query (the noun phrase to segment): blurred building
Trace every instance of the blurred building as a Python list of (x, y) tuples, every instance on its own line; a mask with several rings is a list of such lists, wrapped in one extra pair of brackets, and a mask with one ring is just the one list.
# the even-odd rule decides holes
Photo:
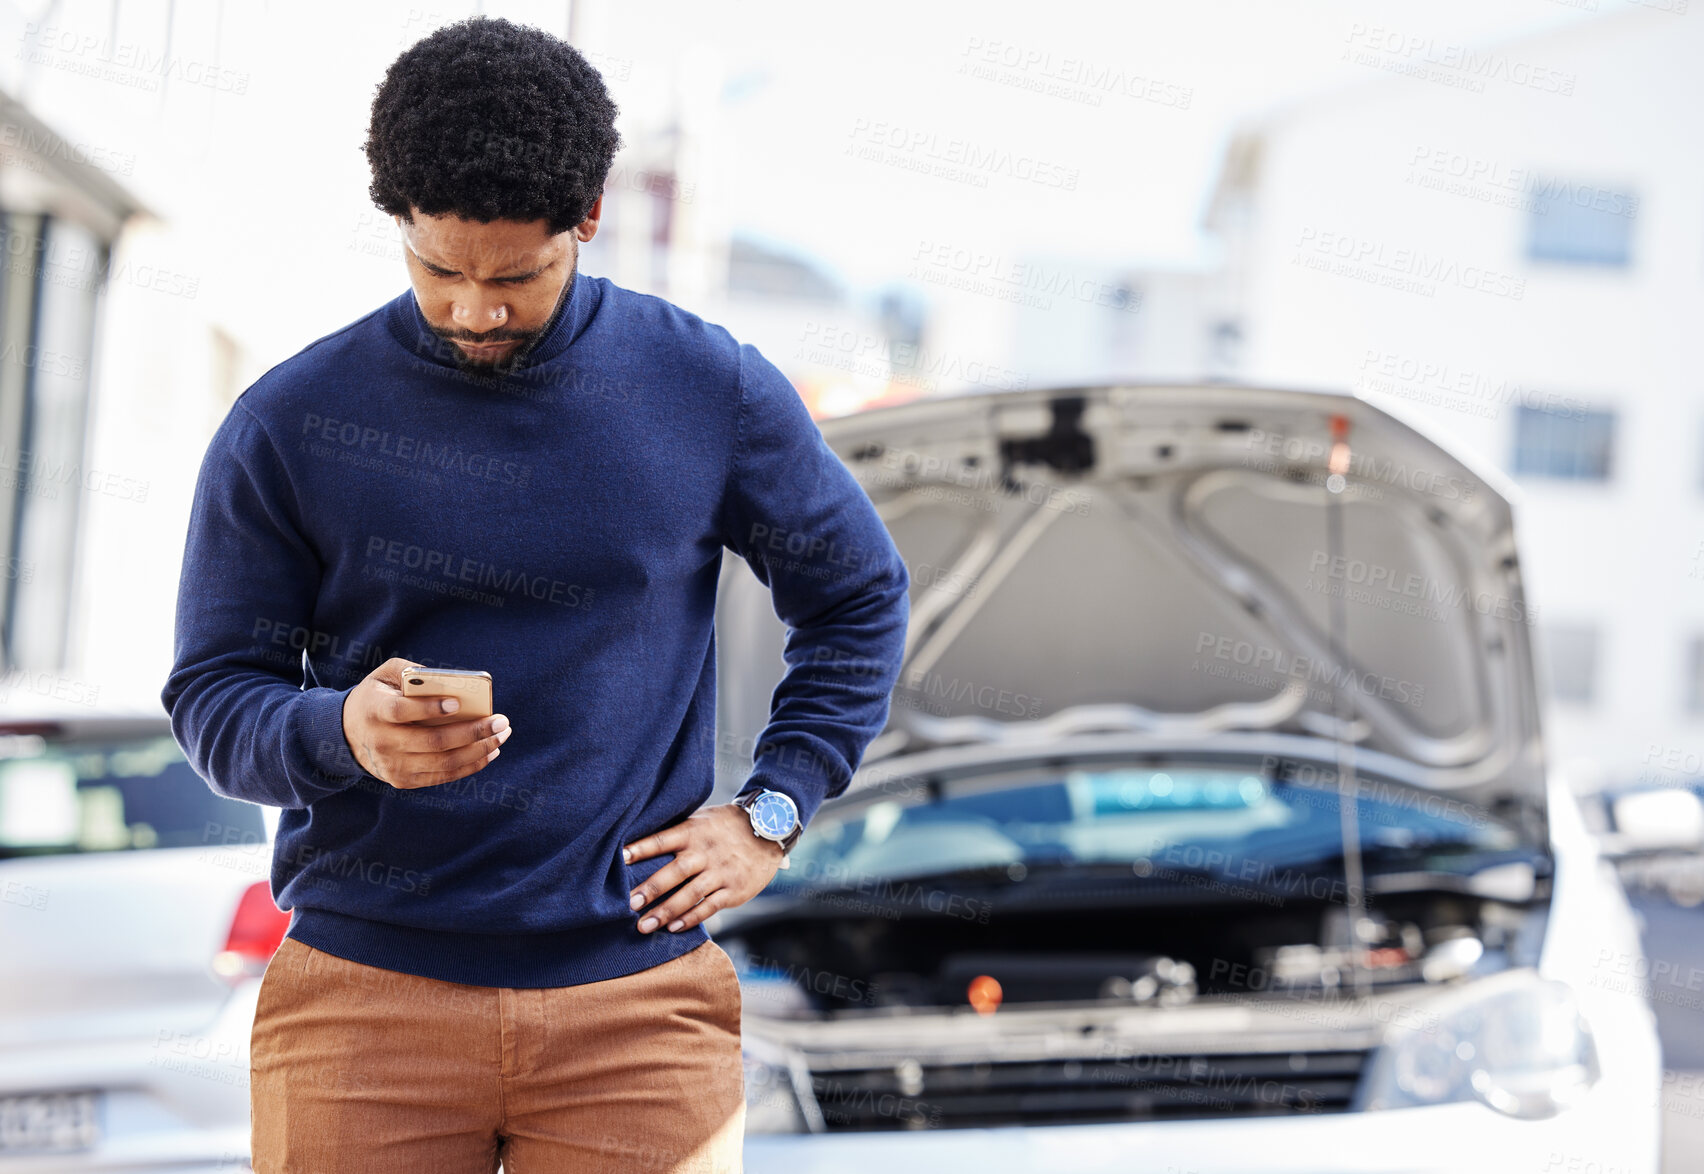
[(1243, 130), (1229, 146), (1207, 219), (1224, 244), (1226, 321), (1197, 326), (1237, 337), (1236, 376), (1256, 382), (1348, 388), (1423, 422), (1513, 475), (1523, 492), (1524, 567), (1550, 696), (1547, 726), (1554, 761), (1582, 779), (1590, 763), (1621, 777), (1681, 763), (1690, 774), (1704, 769), (1704, 400), (1698, 364), (1704, 314), (1704, 73), (1704, 24), (1670, 8), (1637, 7), (1548, 34), (1480, 50), (1382, 29), (1350, 41), (1343, 60), (1367, 71), (1368, 85), (1291, 104)]
[(1013, 302), (1014, 368), (1034, 379), (1095, 383), (1135, 379), (1218, 378), (1235, 371), (1237, 363), (1237, 315), (1226, 295), (1224, 277), (1215, 269), (1116, 266), (1102, 262), (1031, 256), (1002, 285), (1001, 294)]
[(99, 687), (67, 672), (72, 606), (92, 511), (102, 498), (135, 504), (146, 500), (147, 486), (112, 464), (93, 459), (90, 439), (98, 348), (109, 284), (153, 279), (125, 266), (114, 247), (127, 222), (145, 209), (114, 175), (124, 162), (65, 139), (14, 98), (0, 92), (0, 235), (6, 265), (0, 275), (0, 672), (0, 701), (13, 702), (32, 692), (50, 701), (88, 701)]
[(583, 267), (624, 287), (664, 298), (729, 330), (739, 341), (753, 344), (788, 376), (816, 416), (837, 414), (909, 392), (905, 377), (906, 335), (922, 332), (918, 317), (884, 312), (880, 295), (859, 298), (803, 249), (738, 230), (725, 193), (735, 189), (726, 173), (724, 106), (741, 81), (728, 78), (726, 64), (712, 48), (695, 47), (665, 69), (597, 50), (612, 15), (604, 0), (576, 2), (575, 42), (618, 97), (623, 145), (605, 185), (604, 208), (598, 235), (583, 254)]
[[(19, 48), (0, 62), (0, 199), (9, 260), (0, 291), (0, 414), (4, 419), (6, 569), (5, 664), (0, 704), (11, 710), (159, 709), (158, 693), (169, 665), (178, 570), (195, 473), (208, 438), (241, 388), (263, 370), (236, 323), (258, 319), (251, 302), (218, 288), (219, 264), (242, 268), (245, 252), (193, 205), (206, 187), (193, 161), (217, 140), (211, 106), (251, 79), (246, 71), (219, 67), (217, 41), (253, 21), (231, 17), (208, 28), (173, 19), (166, 4), (0, 11), (0, 36)], [(29, 476), (9, 471), (26, 454)]]

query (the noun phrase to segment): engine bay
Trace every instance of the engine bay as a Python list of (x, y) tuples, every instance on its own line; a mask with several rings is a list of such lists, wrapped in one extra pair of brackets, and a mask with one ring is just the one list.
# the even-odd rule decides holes
[[(1273, 907), (1244, 901), (1177, 907), (1114, 905), (1009, 908), (991, 902), (987, 919), (918, 914), (847, 915), (799, 901), (791, 912), (753, 919), (717, 936), (740, 970), (750, 1013), (790, 1018), (970, 1008), (986, 1014), (1013, 1005), (1179, 1006), (1215, 998), (1259, 996), (1321, 997), (1354, 985), (1351, 913), (1340, 903), (1308, 899)], [(1523, 905), (1457, 893), (1426, 891), (1385, 894), (1359, 912), (1362, 986), (1442, 983), (1533, 963), (1539, 947), (1532, 902)]]

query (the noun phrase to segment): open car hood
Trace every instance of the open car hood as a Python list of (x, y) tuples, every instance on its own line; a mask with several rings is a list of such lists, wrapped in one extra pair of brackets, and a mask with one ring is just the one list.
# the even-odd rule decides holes
[[(1156, 385), (982, 394), (928, 399), (821, 422), (822, 432), (876, 504), (912, 574), (907, 652), (886, 728), (864, 755), (865, 767), (949, 745), (1035, 742), (1097, 731), (1147, 732), (1164, 741), (1256, 730), (1337, 738), (1413, 765), (1408, 777), (1482, 807), (1544, 808), (1544, 771), (1531, 643), (1508, 491), (1408, 423), (1351, 395), (1244, 387)], [(724, 650), (783, 639), (760, 583), (748, 574), (724, 578)], [(780, 662), (755, 655), (727, 663), (722, 686), (731, 724), (748, 737), (761, 728)], [(1336, 493), (1327, 488), (1331, 468), (1346, 469)]]

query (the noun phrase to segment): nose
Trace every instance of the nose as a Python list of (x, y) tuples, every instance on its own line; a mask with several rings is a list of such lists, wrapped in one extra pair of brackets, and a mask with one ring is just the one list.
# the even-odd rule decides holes
[(482, 298), (477, 295), (470, 301), (457, 300), (452, 307), (452, 317), (456, 327), (478, 334), (484, 334), (505, 324), (507, 316), (507, 308), (500, 300)]

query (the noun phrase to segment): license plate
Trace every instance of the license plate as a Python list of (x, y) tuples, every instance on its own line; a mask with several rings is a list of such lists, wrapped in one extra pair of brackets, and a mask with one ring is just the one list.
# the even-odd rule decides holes
[(94, 1145), (99, 1135), (99, 1094), (94, 1092), (70, 1092), (0, 1096), (0, 1155), (30, 1152), (63, 1152), (84, 1149)]

